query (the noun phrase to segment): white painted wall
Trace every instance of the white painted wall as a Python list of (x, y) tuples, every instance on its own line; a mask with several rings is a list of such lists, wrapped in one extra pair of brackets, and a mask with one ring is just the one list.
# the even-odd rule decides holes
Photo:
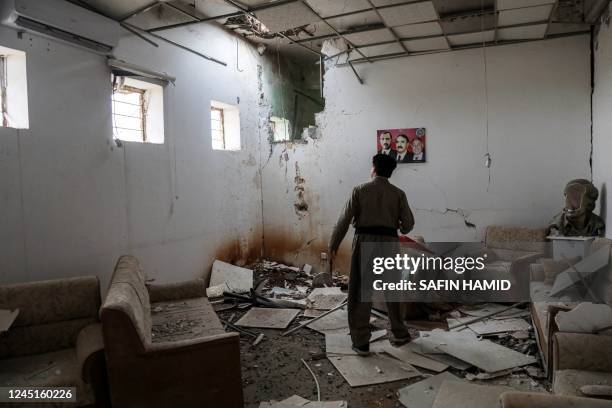
[[(0, 129), (0, 283), (90, 274), (101, 276), (105, 288), (118, 256), (130, 252), (140, 258), (148, 275), (162, 281), (177, 281), (207, 274), (215, 256), (231, 260), (246, 256), (248, 249), (257, 253), (260, 247), (261, 208), (258, 169), (259, 152), (257, 66), (259, 59), (254, 48), (241, 40), (237, 59), (237, 38), (212, 24), (163, 34), (177, 42), (188, 41), (191, 47), (227, 62), (225, 67), (161, 42), (158, 49), (132, 36), (123, 37), (114, 57), (154, 70), (166, 72), (177, 78), (175, 85), (168, 85), (165, 94), (165, 143), (160, 145), (125, 142), (123, 148), (117, 148), (112, 141), (110, 72), (103, 57), (62, 43), (26, 34), (20, 40), (15, 31), (0, 26), (0, 45), (25, 51), (27, 55), (30, 130)], [(210, 99), (236, 104), (240, 100), (242, 127), (242, 150), (238, 152), (212, 151), (210, 135)]]
[(600, 191), (600, 198), (598, 209), (608, 226), (606, 233), (607, 238), (612, 238), (612, 230), (609, 217), (611, 201), (612, 175), (612, 162), (609, 157), (612, 149), (612, 31), (609, 18), (610, 14), (608, 9), (607, 22), (601, 25), (599, 33), (596, 39), (594, 57), (593, 127), (593, 182)]
[[(318, 263), (319, 253), (326, 248), (330, 233), (342, 206), (354, 185), (368, 180), (371, 157), (375, 152), (376, 129), (426, 127), (428, 136), (428, 164), (401, 165), (391, 181), (405, 190), (416, 216), (414, 235), (421, 235), (430, 241), (481, 240), (485, 227), (492, 224), (544, 226), (562, 206), (562, 189), (569, 179), (590, 176), (590, 91), (589, 36), (579, 36), (552, 40), (488, 48), (486, 52), (486, 82), (488, 86), (488, 117), (485, 99), (485, 67), (481, 48), (357, 65), (356, 69), (365, 80), (365, 87), (359, 84), (350, 68), (330, 68), (325, 77), (326, 110), (318, 117), (322, 136), (305, 144), (273, 145), (271, 158), (264, 170), (265, 253), (283, 257), (288, 261)], [(296, 168), (304, 181), (305, 199), (309, 206), (308, 214), (297, 214), (293, 205), (296, 200)], [(490, 175), (485, 165), (487, 120), (489, 128), (489, 149), (493, 159)], [(344, 240), (344, 255), (348, 253), (351, 239)], [(345, 255), (340, 267), (346, 271), (347, 259)], [(466, 227), (465, 218), (477, 228)], [(284, 244), (280, 251), (276, 249), (280, 241)]]

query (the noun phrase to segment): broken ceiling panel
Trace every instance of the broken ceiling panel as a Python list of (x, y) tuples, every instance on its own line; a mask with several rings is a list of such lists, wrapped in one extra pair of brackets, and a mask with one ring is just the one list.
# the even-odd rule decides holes
[[(270, 0), (241, 0), (237, 3), (239, 3), (242, 5), (246, 6), (250, 9), (256, 7), (261, 6), (267, 3), (270, 3)], [(203, 0), (206, 1), (208, 0)]]
[(347, 31), (361, 27), (376, 24), (380, 24), (382, 22), (374, 10), (330, 19), (326, 20), (330, 24), (336, 29), (340, 31)]
[(548, 21), (553, 7), (552, 5), (543, 5), (545, 6), (532, 7), (519, 9), (505, 10), (499, 12), (498, 26), (507, 26)]
[(470, 16), (458, 17), (442, 20), (441, 23), (444, 31), (447, 35), (454, 34), (459, 34), (490, 30), (495, 28), (495, 14), (486, 14), (479, 16)]
[(487, 30), (489, 31), (471, 33), (452, 35), (447, 37), (452, 46), (458, 46), (474, 44), (480, 44), (493, 41), (495, 36), (495, 30)]
[(352, 43), (357, 46), (393, 41), (395, 39), (392, 33), (386, 28), (381, 29), (358, 32), (347, 34), (344, 37)]
[(320, 16), (325, 17), (334, 16), (357, 11), (370, 9), (371, 7), (367, 0), (337, 0), (333, 1), (327, 0), (307, 0), (307, 2)]
[[(381, 56), (402, 53), (406, 51), (396, 42), (392, 43), (360, 48), (359, 49), (362, 53), (368, 57), (377, 57)], [(354, 60), (363, 58), (358, 52), (354, 51), (350, 55), (350, 59)]]
[(500, 10), (514, 9), (519, 8), (532, 7), (544, 5), (551, 5), (556, 2), (553, 0), (497, 0), (497, 9)]
[(548, 35), (552, 35), (570, 33), (586, 32), (590, 32), (590, 24), (568, 23), (550, 23), (548, 30)]
[(398, 26), (393, 28), (396, 34), (401, 38), (409, 38), (439, 35), (443, 34), (442, 28), (438, 22), (428, 22), (430, 23), (413, 24)]
[(142, 13), (136, 15), (129, 19), (128, 22), (142, 29), (146, 30), (169, 25), (195, 21), (197, 21), (197, 17), (191, 17), (185, 12), (179, 10), (165, 3), (161, 3), (156, 6)]
[(195, 0), (195, 9), (199, 12), (208, 17), (214, 17), (232, 13), (240, 11), (239, 9), (231, 5), (225, 0)]
[(273, 33), (284, 31), (290, 29), (307, 25), (319, 21), (321, 19), (305, 5), (298, 1), (264, 9), (255, 12), (256, 17)]
[(436, 9), (441, 17), (456, 15), (465, 15), (469, 12), (479, 12), (483, 10), (488, 11), (494, 11), (495, 0), (464, 0), (460, 1), (454, 0), (433, 0)]
[(392, 27), (401, 25), (433, 21), (437, 20), (438, 16), (433, 4), (430, 0), (429, 1), (421, 2), (379, 9), (380, 14), (387, 25)]
[(520, 40), (543, 39), (546, 33), (547, 24), (540, 24), (536, 25), (531, 25), (527, 26), (515, 27), (502, 28), (498, 29), (498, 39), (507, 41)]
[(436, 37), (414, 40), (403, 41), (403, 44), (407, 47), (410, 52), (419, 52), (440, 50), (444, 50), (449, 49), (449, 45), (444, 36), (439, 36), (441, 37)]
[(107, 15), (113, 18), (119, 19), (124, 17), (152, 3), (150, 0), (135, 0), (131, 1), (119, 0), (83, 0), (82, 2)]

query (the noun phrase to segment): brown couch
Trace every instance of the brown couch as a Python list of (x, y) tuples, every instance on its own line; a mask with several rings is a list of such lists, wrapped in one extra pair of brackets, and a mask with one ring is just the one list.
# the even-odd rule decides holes
[(612, 336), (598, 335), (579, 333), (572, 333), (556, 332), (553, 338), (553, 392), (558, 395), (575, 396), (585, 397), (580, 388), (587, 385), (612, 386)]
[(64, 386), (77, 388), (77, 401), (79, 406), (93, 405), (97, 397), (100, 406), (104, 406), (106, 391), (106, 384), (101, 326), (98, 319), (100, 300), (99, 280), (95, 277), (79, 277), (73, 278), (6, 285), (0, 286), (0, 309), (19, 309), (19, 314), (9, 331), (0, 334), (0, 386)]
[[(542, 262), (547, 261), (543, 259), (539, 262), (530, 265), (531, 276), (530, 291), (532, 303), (531, 308), (531, 313), (539, 348), (543, 359), (544, 365), (551, 377), (553, 373), (554, 359), (548, 358), (552, 353), (553, 344), (552, 340), (559, 331), (554, 320), (557, 313), (571, 310), (579, 304), (575, 299), (580, 299), (578, 288), (570, 288), (559, 298), (551, 298), (550, 293), (553, 286), (554, 278), (548, 280), (545, 272), (548, 272)], [(612, 258), (607, 271), (603, 271), (595, 276), (596, 280), (591, 286), (602, 301), (608, 304), (612, 304)], [(608, 239), (596, 239), (590, 248), (589, 253), (596, 251), (602, 247), (612, 245), (612, 241)], [(587, 336), (599, 337), (601, 335), (589, 334)], [(568, 268), (560, 267), (557, 272)], [(549, 269), (555, 269), (549, 265)]]
[[(122, 256), (117, 263), (101, 313), (112, 402), (114, 408), (190, 407), (243, 407), (241, 381), (239, 335), (235, 333), (226, 333), (207, 299), (202, 295), (206, 292), (203, 285), (186, 284), (183, 289), (178, 285), (167, 286), (167, 291), (158, 285), (154, 289), (155, 297), (166, 301), (151, 303), (149, 292), (145, 284), (145, 277), (137, 259), (131, 256)], [(190, 298), (180, 299), (174, 297), (186, 293)]]

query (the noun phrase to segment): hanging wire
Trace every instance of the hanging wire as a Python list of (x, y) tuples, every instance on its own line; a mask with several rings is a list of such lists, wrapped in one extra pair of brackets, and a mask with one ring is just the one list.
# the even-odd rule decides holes
[[(488, 73), (487, 68), (486, 45), (486, 41), (484, 33), (484, 0), (481, 0), (481, 29), (482, 47), (482, 51), (484, 70), (484, 79), (485, 101), (485, 125), (486, 127), (485, 132), (486, 144), (485, 165), (488, 171), (488, 182), (486, 191), (489, 192), (491, 181), (491, 169), (492, 159), (489, 148), (489, 116), (488, 105), (489, 101), (488, 94)], [(498, 18), (495, 14), (493, 18)]]

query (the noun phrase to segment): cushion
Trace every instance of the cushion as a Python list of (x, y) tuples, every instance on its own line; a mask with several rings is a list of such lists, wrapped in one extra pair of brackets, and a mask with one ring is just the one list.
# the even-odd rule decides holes
[(559, 395), (576, 396), (585, 396), (580, 390), (580, 388), (586, 385), (612, 385), (612, 373), (607, 372), (576, 370), (568, 369), (566, 370), (559, 370), (554, 372), (553, 391), (554, 393)]
[[(94, 403), (94, 396), (89, 387), (85, 385), (81, 379), (75, 351), (73, 348), (58, 351), (2, 360), (0, 364), (0, 386), (19, 386), (38, 387), (42, 386), (57, 387), (77, 387), (77, 399), (79, 406)], [(71, 407), (75, 404), (63, 404)]]
[(100, 294), (98, 278), (93, 276), (80, 277), (6, 285), (0, 286), (0, 309), (11, 309), (19, 308), (20, 312), (15, 321), (13, 327), (26, 326), (59, 322), (67, 320), (83, 318), (96, 318), (100, 307)]

